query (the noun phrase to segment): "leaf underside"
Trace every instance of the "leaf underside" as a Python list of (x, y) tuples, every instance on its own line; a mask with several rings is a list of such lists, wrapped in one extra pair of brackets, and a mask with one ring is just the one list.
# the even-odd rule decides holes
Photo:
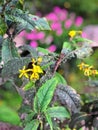
[(62, 104), (68, 107), (68, 108), (71, 112), (76, 113), (79, 111), (81, 105), (80, 101), (81, 102), (80, 96), (78, 95), (74, 89), (69, 86), (66, 86), (62, 84), (58, 86), (55, 93), (55, 96), (57, 96), (57, 98), (61, 103)]

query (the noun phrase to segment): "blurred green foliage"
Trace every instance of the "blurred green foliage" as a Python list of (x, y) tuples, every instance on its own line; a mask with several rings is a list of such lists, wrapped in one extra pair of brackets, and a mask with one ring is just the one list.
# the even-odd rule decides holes
[(73, 11), (78, 15), (80, 15), (84, 17), (85, 19), (86, 21), (87, 19), (87, 25), (89, 22), (89, 24), (93, 23), (91, 24), (96, 23), (98, 22), (97, 13), (98, 15), (98, 0), (88, 0), (90, 1), (84, 0), (73, 0), (75, 1), (71, 0), (66, 0), (64, 4), (66, 8), (68, 3), (69, 3), (69, 8), (67, 8), (71, 11)]
[(5, 122), (7, 122), (14, 125), (19, 125), (20, 121), (20, 119), (18, 115), (12, 108), (8, 107), (8, 105), (1, 101), (0, 102), (0, 121)]
[(20, 121), (20, 119), (17, 112), (16, 112), (20, 107), (22, 99), (21, 98), (19, 95), (19, 94), (16, 93), (14, 88), (13, 87), (10, 82), (6, 82), (3, 87), (0, 88), (0, 121), (3, 122), (7, 122), (14, 125), (19, 125)]
[(41, 12), (43, 15), (49, 13), (52, 9), (55, 6), (59, 6), (65, 8), (70, 12), (73, 12), (77, 14), (75, 15), (79, 15), (83, 17), (84, 19), (85, 17), (86, 23), (87, 24), (93, 23), (96, 24), (98, 23), (97, 13), (98, 15), (98, 0), (74, 0), (75, 1), (71, 0), (60, 0), (62, 1), (54, 0), (44, 0), (46, 1), (42, 0), (41, 1), (39, 0), (27, 0), (25, 4), (25, 8), (27, 8), (32, 12), (30, 13), (35, 13), (37, 11)]

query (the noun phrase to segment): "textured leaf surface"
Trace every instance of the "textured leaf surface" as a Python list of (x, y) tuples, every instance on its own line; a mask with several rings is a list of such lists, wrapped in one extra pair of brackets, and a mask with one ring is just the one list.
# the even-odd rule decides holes
[(9, 40), (11, 39), (4, 39), (2, 49), (2, 59), (4, 62), (5, 63), (6, 63), (13, 58), (18, 57), (19, 57), (19, 55), (17, 49), (18, 48), (16, 48), (14, 43)]
[(47, 121), (50, 126), (50, 129), (53, 130), (53, 125), (51, 117), (46, 111), (45, 114)]
[(71, 112), (76, 113), (79, 111), (80, 105), (80, 101), (81, 103), (80, 97), (76, 92), (74, 89), (69, 86), (61, 85), (60, 84), (56, 90), (55, 96), (56, 95), (58, 99), (61, 103), (62, 104), (68, 107), (68, 108)]
[(82, 59), (88, 57), (92, 54), (93, 50), (92, 49), (89, 45), (86, 44), (82, 46), (82, 47), (75, 51), (75, 53), (77, 57), (77, 58)]
[(70, 116), (70, 114), (66, 108), (59, 106), (57, 107), (52, 107), (47, 109), (47, 113), (51, 116), (50, 117), (63, 118), (69, 118)]
[(40, 112), (38, 111), (43, 112), (44, 112), (49, 104), (53, 96), (54, 92), (55, 89), (58, 82), (56, 79), (57, 78), (53, 78), (47, 81), (46, 82), (46, 83), (42, 85), (40, 89), (38, 91), (35, 97), (34, 102), (34, 109), (36, 112)]
[(27, 65), (31, 60), (31, 58), (27, 57), (23, 57), (25, 58), (15, 58), (8, 61), (4, 66), (2, 72), (2, 76), (7, 77), (15, 75), (13, 74), (18, 74), (19, 73), (19, 69), (22, 69), (24, 65)]
[(32, 121), (28, 123), (24, 129), (25, 130), (37, 130), (37, 129), (39, 125), (39, 121), (35, 119), (35, 120)]
[(19, 9), (16, 9), (12, 10), (12, 12), (8, 14), (8, 13), (7, 11), (6, 18), (7, 20), (17, 23), (19, 23), (18, 28), (18, 30), (19, 32), (24, 29), (33, 30), (36, 28), (36, 29), (41, 30), (50, 30), (50, 28), (47, 21), (45, 20), (47, 19), (41, 18), (40, 18), (36, 16), (29, 14), (27, 13), (29, 12), (23, 12), (23, 11)]

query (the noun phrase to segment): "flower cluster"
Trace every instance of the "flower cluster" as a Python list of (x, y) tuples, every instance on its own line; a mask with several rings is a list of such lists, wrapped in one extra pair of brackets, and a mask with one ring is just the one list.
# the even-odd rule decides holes
[[(74, 29), (77, 30), (77, 29), (80, 30), (81, 28), (81, 26), (83, 22), (83, 18), (80, 16), (76, 16), (75, 13), (68, 13), (68, 12), (65, 8), (61, 9), (61, 8), (57, 6), (55, 7), (54, 7), (52, 11), (45, 16), (49, 23), (51, 27), (52, 31), (48, 32), (48, 33), (44, 31), (37, 32), (39, 31), (34, 30), (31, 32), (30, 33), (26, 32), (22, 32), (21, 35), (22, 36), (28, 41), (29, 41), (30, 45), (34, 48), (38, 47), (39, 46), (47, 48), (49, 51), (53, 52), (57, 51), (61, 51), (63, 42), (65, 41), (68, 36), (69, 35), (67, 35), (69, 31)], [(68, 34), (72, 37), (76, 34), (81, 32), (79, 31), (75, 32), (73, 31), (72, 30), (71, 34)]]
[(26, 66), (23, 66), (23, 69), (19, 70), (20, 73), (19, 78), (23, 77), (27, 78), (31, 80), (38, 80), (40, 76), (41, 73), (43, 73), (43, 71), (41, 67), (40, 66), (41, 61), (42, 63), (42, 58), (38, 58), (37, 60), (33, 59), (32, 60), (32, 67), (30, 68), (26, 68)]
[(79, 69), (83, 71), (85, 76), (93, 76), (98, 75), (98, 70), (94, 69), (94, 67), (84, 63), (83, 61), (79, 66), (78, 64)]

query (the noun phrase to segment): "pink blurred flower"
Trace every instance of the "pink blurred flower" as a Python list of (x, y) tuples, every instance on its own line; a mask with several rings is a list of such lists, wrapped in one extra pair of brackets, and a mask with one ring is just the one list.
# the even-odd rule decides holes
[(39, 44), (35, 41), (31, 41), (30, 44), (31, 47), (36, 48), (38, 45)]
[(62, 21), (66, 20), (68, 13), (67, 11), (62, 9), (62, 11), (57, 15), (59, 15), (59, 19)]
[(60, 27), (56, 32), (56, 33), (59, 37), (63, 32), (63, 31)]
[(57, 22), (53, 22), (51, 25), (52, 30), (59, 30), (57, 29), (61, 28), (61, 23)]
[(57, 6), (56, 5), (53, 9), (53, 10), (57, 15), (61, 10), (61, 8)]
[(72, 24), (72, 20), (71, 19), (67, 19), (69, 20), (66, 20), (64, 25), (66, 29), (67, 28), (70, 28)]
[(79, 25), (80, 27), (83, 22), (83, 18), (80, 16), (78, 16), (75, 21), (75, 25), (79, 27)]
[(24, 30), (18, 34), (20, 35), (18, 36), (25, 37), (26, 33), (26, 31)]
[(55, 47), (57, 46), (52, 44), (48, 49), (50, 52), (55, 52), (57, 47)]
[(58, 21), (58, 18), (56, 14), (52, 12), (53, 13), (48, 13), (50, 14), (46, 15), (46, 19), (50, 20), (51, 21)]
[(37, 40), (37, 32), (36, 31), (32, 31), (32, 32), (26, 34), (26, 39), (29, 40)]
[(87, 34), (84, 32), (82, 32), (82, 36), (83, 38), (87, 38)]
[(40, 32), (36, 34), (37, 36), (36, 35), (38, 41), (39, 40), (40, 40), (44, 38), (45, 37), (45, 33), (44, 32)]
[(53, 10), (55, 14), (56, 14), (59, 19), (59, 20), (63, 21), (67, 18), (67, 14), (68, 14), (67, 10), (59, 8), (57, 5), (56, 8), (55, 6)]

